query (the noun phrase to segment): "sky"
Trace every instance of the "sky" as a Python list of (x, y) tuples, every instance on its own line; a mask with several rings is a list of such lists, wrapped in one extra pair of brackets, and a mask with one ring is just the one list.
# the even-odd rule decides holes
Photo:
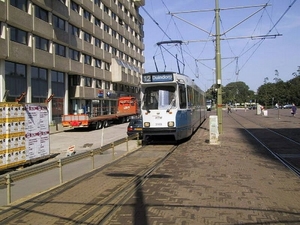
[[(300, 0), (218, 0), (220, 11), (220, 33), (221, 75), (222, 85), (226, 87), (227, 83), (241, 81), (248, 85), (250, 90), (256, 91), (265, 81), (274, 83), (277, 77), (285, 82), (293, 78), (293, 73), (297, 73), (300, 65)], [(144, 26), (145, 62), (144, 66), (145, 72), (155, 72), (157, 67), (159, 71), (173, 71), (178, 72), (178, 64), (181, 72), (191, 77), (201, 89), (205, 91), (211, 87), (216, 82), (215, 67), (215, 36), (216, 32), (215, 13), (216, 1), (212, 0), (145, 0), (145, 5), (140, 9), (140, 13), (144, 20)], [(178, 39), (181, 43), (165, 43)], [(162, 44), (156, 45), (160, 42), (166, 42)], [(176, 55), (179, 63), (176, 62)]]

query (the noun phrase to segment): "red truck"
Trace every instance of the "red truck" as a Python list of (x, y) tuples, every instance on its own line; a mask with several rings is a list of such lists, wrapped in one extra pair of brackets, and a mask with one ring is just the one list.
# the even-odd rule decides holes
[(88, 114), (75, 114), (63, 115), (62, 118), (62, 126), (64, 127), (83, 128), (91, 128), (100, 129), (103, 127), (108, 127), (111, 123), (116, 122), (121, 123), (128, 122), (130, 117), (133, 116), (137, 116), (139, 113), (139, 109), (137, 99), (134, 97), (121, 97), (118, 99), (117, 106), (117, 110), (115, 114), (111, 114), (103, 115), (92, 116)]

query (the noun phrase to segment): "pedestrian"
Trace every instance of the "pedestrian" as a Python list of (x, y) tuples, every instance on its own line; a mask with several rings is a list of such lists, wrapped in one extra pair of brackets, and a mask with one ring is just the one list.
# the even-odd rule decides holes
[(229, 106), (228, 104), (228, 113), (232, 113), (231, 108), (230, 104)]
[(297, 109), (297, 108), (294, 103), (292, 104), (291, 113), (294, 117), (295, 116)]

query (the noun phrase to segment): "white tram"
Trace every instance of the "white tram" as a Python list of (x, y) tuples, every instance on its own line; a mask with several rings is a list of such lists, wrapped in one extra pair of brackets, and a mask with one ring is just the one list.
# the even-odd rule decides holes
[(141, 111), (143, 122), (143, 139), (146, 140), (157, 138), (164, 139), (169, 137), (176, 141), (178, 141), (190, 137), (194, 132), (206, 118), (206, 109), (205, 94), (194, 82), (194, 80), (185, 75), (180, 74), (173, 72), (154, 72), (142, 74), (141, 85)]

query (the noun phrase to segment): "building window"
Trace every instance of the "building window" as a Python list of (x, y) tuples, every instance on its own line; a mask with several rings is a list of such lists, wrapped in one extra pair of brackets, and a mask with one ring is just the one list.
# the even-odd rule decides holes
[(49, 22), (48, 15), (48, 11), (36, 5), (34, 6), (35, 8), (35, 17), (36, 17), (47, 22)]
[(103, 11), (108, 14), (109, 14), (109, 9), (105, 4), (104, 7)]
[(73, 35), (79, 37), (79, 28), (71, 24), (70, 25), (69, 27), (70, 31), (69, 32)]
[[(26, 65), (6, 61), (5, 64), (5, 90), (9, 90), (9, 96), (16, 97), (20, 96), (21, 94), (22, 93), (27, 91), (27, 80), (26, 69)], [(7, 101), (13, 101), (16, 99), (12, 99), (8, 98)]]
[(112, 54), (116, 56), (117, 56), (117, 52), (118, 50), (116, 48), (112, 47)]
[(109, 81), (105, 81), (105, 89), (110, 89), (110, 82)]
[(122, 10), (123, 10), (123, 6), (122, 3), (118, 2), (118, 7)]
[(110, 64), (106, 62), (104, 63), (105, 69), (106, 71), (110, 71)]
[(100, 80), (96, 79), (96, 88), (102, 88), (102, 80)]
[(51, 81), (52, 93), (53, 93), (55, 97), (64, 97), (65, 93), (65, 86), (64, 82), (65, 76), (63, 72), (56, 71), (52, 70), (54, 71), (51, 71)]
[(48, 88), (47, 74), (47, 70), (43, 68), (35, 67), (32, 66), (31, 69), (31, 76), (32, 94), (32, 102), (34, 102), (34, 98), (47, 98)]
[(119, 39), (122, 44), (124, 41), (124, 37), (121, 35), (119, 35)]
[(16, 42), (27, 45), (28, 42), (27, 37), (27, 32), (17, 28), (13, 27), (10, 26), (10, 40)]
[(95, 46), (101, 48), (101, 40), (97, 38), (95, 38)]
[(72, 60), (79, 61), (80, 61), (80, 55), (79, 51), (77, 51), (73, 49), (69, 49), (69, 56)]
[(124, 53), (120, 51), (119, 52), (119, 56), (122, 60), (124, 57)]
[(116, 31), (112, 29), (112, 36), (115, 38), (117, 38), (117, 32)]
[(106, 43), (104, 43), (104, 50), (108, 52), (110, 52), (110, 45)]
[(90, 34), (86, 32), (84, 32), (84, 40), (87, 42), (91, 43), (91, 34)]
[(64, 20), (59, 17), (55, 15), (53, 15), (53, 26), (54, 26), (60, 29), (65, 30), (65, 20)]
[(118, 87), (117, 83), (113, 83), (113, 90), (116, 91), (117, 91), (117, 87)]
[(91, 13), (84, 9), (84, 18), (85, 18), (90, 21), (91, 21)]
[(80, 86), (81, 76), (79, 75), (70, 75), (70, 80), (71, 80), (70, 84), (73, 86)]
[(45, 51), (49, 51), (49, 41), (47, 39), (37, 36), (35, 36), (35, 44), (37, 49), (40, 49)]
[(79, 13), (79, 9), (80, 9), (78, 4), (73, 1), (71, 1), (71, 9), (76, 12)]
[(55, 54), (58, 55), (65, 57), (66, 57), (66, 47), (57, 43), (55, 43)]
[(100, 59), (96, 59), (95, 57), (95, 67), (100, 68), (101, 68), (101, 65), (102, 63)]
[(108, 33), (109, 35), (110, 27), (108, 25), (104, 24), (104, 31)]
[(89, 55), (84, 54), (84, 64), (91, 65), (91, 56)]
[(99, 19), (95, 18), (95, 24), (96, 26), (101, 28), (101, 21)]
[(113, 12), (111, 12), (111, 16), (113, 20), (117, 21), (117, 15)]
[(100, 0), (94, 0), (94, 4), (98, 6), (99, 8), (100, 6)]
[(88, 77), (86, 77), (84, 78), (85, 82), (85, 86), (87, 87), (91, 87), (92, 85), (92, 78)]
[(27, 4), (28, 6), (27, 0), (10, 0), (10, 4), (13, 6), (18, 8), (26, 12), (27, 12)]

